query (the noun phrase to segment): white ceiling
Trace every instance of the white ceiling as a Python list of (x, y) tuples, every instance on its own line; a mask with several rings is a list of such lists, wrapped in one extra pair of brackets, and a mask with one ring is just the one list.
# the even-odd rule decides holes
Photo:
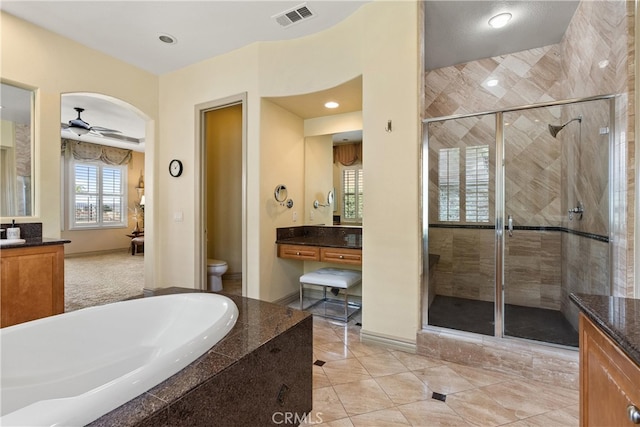
[[(321, 31), (342, 21), (369, 0), (249, 1), (182, 1), (113, 1), (95, 0), (65, 1), (51, 0), (45, 1), (1, 0), (0, 9), (4, 11), (157, 75), (168, 73), (198, 62), (259, 41), (294, 39)], [(458, 64), (477, 59), (549, 45), (560, 41), (579, 1), (482, 1), (425, 1), (425, 68), (429, 69)], [(88, 98), (63, 101), (61, 123), (76, 117), (73, 107), (86, 108), (81, 117), (92, 125), (113, 128), (126, 132), (138, 132), (142, 123), (139, 118), (124, 113), (117, 115), (103, 100)], [(283, 28), (271, 17), (305, 3), (315, 17)], [(273, 101), (287, 103), (287, 108), (303, 118), (316, 113), (309, 111), (304, 97), (297, 96)], [(491, 16), (507, 10), (514, 15), (512, 21), (504, 29), (492, 30), (487, 23)], [(175, 45), (165, 45), (157, 39), (160, 34), (170, 34), (179, 40)], [(354, 92), (354, 97), (363, 96), (361, 92)]]

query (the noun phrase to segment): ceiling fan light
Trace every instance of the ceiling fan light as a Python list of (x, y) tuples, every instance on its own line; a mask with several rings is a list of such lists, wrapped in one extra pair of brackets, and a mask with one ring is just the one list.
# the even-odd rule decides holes
[(68, 129), (79, 136), (81, 136), (87, 134), (89, 131), (90, 130), (83, 127), (71, 126)]

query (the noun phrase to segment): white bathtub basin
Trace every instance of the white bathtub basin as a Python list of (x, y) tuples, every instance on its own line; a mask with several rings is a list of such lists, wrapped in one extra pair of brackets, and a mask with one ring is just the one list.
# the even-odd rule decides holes
[(221, 295), (205, 293), (188, 293), (138, 299), (84, 309), (0, 329), (1, 375), (1, 411), (0, 426), (78, 426), (87, 424), (151, 388), (179, 371), (203, 354), (231, 330), (238, 318), (238, 310), (232, 300)]
[(0, 239), (0, 247), (8, 245), (24, 244), (27, 241), (24, 239)]

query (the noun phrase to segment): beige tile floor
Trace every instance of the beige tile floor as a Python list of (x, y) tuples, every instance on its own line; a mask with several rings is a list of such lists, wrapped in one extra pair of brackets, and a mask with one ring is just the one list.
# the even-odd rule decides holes
[[(323, 366), (313, 366), (313, 410), (305, 426), (316, 425), (341, 427), (410, 426), (543, 426), (578, 426), (578, 392), (526, 379), (425, 357), (380, 346), (361, 343), (359, 339), (360, 327), (352, 319), (347, 325), (315, 316), (314, 321), (314, 361), (319, 360), (326, 362)], [(446, 402), (432, 399), (433, 391), (446, 395)]]

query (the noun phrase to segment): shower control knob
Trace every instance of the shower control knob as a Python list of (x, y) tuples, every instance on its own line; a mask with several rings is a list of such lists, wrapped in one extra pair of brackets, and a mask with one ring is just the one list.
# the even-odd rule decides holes
[(636, 406), (631, 404), (627, 406), (627, 414), (630, 421), (634, 424), (640, 424), (640, 412)]

